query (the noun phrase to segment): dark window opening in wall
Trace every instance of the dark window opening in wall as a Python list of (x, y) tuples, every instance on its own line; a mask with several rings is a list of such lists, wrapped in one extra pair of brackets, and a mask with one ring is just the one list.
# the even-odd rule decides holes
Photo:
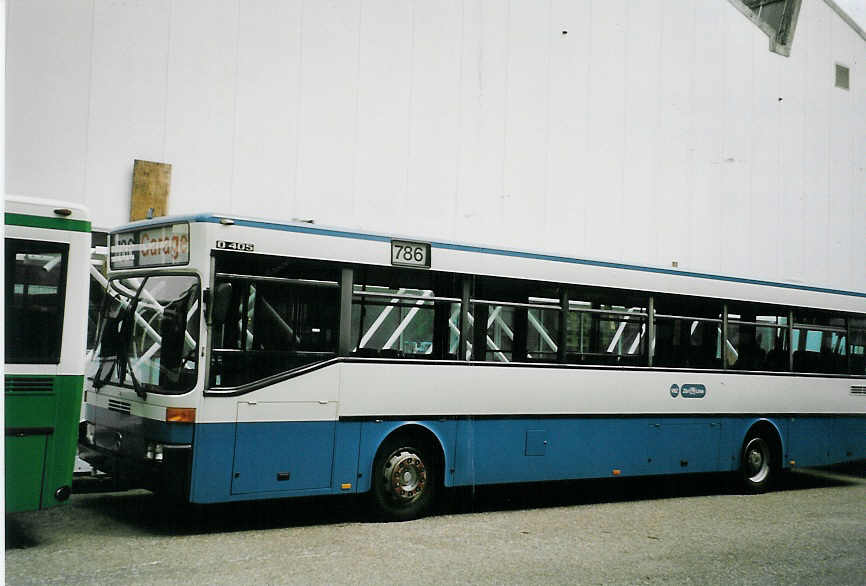
[(787, 56), (790, 55), (790, 51), (800, 7), (801, 0), (729, 0), (769, 37), (771, 51)]
[(845, 66), (840, 64), (835, 64), (835, 87), (847, 90), (851, 89), (850, 88), (850, 72), (849, 68)]

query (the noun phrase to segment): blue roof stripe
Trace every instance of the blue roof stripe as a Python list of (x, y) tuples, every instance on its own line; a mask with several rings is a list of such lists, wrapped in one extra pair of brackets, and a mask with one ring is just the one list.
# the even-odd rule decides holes
[[(832, 294), (853, 297), (866, 298), (866, 293), (819, 287), (703, 273), (604, 261), (591, 260), (545, 254), (434, 241), (430, 241), (431, 247), (449, 250), (540, 260), (563, 263), (687, 277), (813, 292)], [(148, 225), (152, 226), (180, 221), (219, 223), (222, 218), (232, 219), (236, 225), (294, 232), (381, 242), (390, 242), (391, 236), (356, 232), (307, 225), (291, 224), (239, 218), (226, 215), (208, 214), (189, 216), (165, 217), (158, 220), (136, 222), (114, 231), (116, 232)]]
[(783, 288), (866, 298), (866, 293), (856, 292), (811, 286), (768, 281), (753, 279), (686, 271), (680, 271), (669, 269), (603, 261), (598, 261), (527, 252), (512, 251), (472, 246), (433, 242), (431, 245), (437, 248), (475, 252), (504, 256), (527, 258), (581, 265), (672, 275), (739, 283)]

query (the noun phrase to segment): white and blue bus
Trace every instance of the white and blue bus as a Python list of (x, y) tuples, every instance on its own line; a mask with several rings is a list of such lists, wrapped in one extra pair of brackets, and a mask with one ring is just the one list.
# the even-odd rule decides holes
[(146, 487), (195, 503), (365, 492), (388, 519), (409, 519), (426, 513), (443, 487), (570, 479), (728, 471), (740, 473), (748, 491), (765, 491), (783, 469), (866, 459), (866, 292), (840, 290), (327, 228), (304, 223), (283, 223), (207, 214), (132, 223), (110, 234), (110, 286), (100, 325), (100, 342), (89, 365), (81, 456), (128, 487)]

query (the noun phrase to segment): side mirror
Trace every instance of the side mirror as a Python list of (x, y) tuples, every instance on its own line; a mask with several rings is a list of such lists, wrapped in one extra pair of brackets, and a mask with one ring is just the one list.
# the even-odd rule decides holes
[(220, 283), (215, 286), (213, 295), (212, 310), (212, 323), (217, 326), (222, 325), (225, 321), (230, 307), (233, 294), (233, 289), (231, 283)]

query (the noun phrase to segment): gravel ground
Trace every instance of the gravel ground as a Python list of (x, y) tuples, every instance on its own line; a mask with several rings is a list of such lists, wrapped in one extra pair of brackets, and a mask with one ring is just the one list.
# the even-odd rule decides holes
[(414, 583), (453, 584), (865, 584), (866, 572), (866, 462), (840, 469), (792, 472), (782, 490), (763, 495), (743, 495), (729, 489), (724, 477), (712, 476), (653, 479), (619, 479), (463, 490), (452, 495), (437, 516), (405, 523), (370, 522), (362, 499), (344, 497), (250, 503), (179, 509), (167, 508), (147, 492), (75, 494), (67, 506), (41, 512), (6, 515), (6, 584), (403, 584)]

